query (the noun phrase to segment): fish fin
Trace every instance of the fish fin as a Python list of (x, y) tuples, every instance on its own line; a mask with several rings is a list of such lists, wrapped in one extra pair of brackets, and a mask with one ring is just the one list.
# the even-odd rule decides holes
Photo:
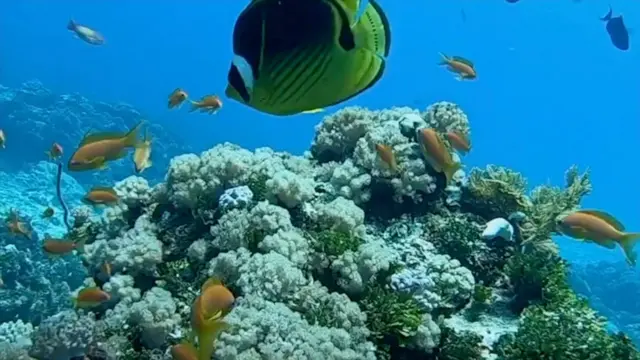
[(105, 157), (101, 156), (91, 159), (88, 163), (89, 164), (93, 166), (96, 166), (96, 168), (101, 169), (106, 167), (106, 161)]
[(627, 259), (627, 261), (630, 265), (635, 266), (637, 259), (637, 254), (634, 250), (634, 247), (637, 241), (640, 240), (640, 233), (625, 233), (619, 241)]
[(87, 238), (86, 236), (82, 236), (79, 240), (75, 242), (75, 249), (78, 253), (83, 254), (85, 249), (84, 248)]
[(94, 133), (87, 133), (80, 142), (79, 147), (88, 144), (104, 140), (120, 139), (127, 135), (127, 134), (120, 132), (98, 132)]
[(143, 170), (148, 168), (152, 167), (153, 163), (151, 160), (147, 160), (147, 161)]
[(73, 19), (70, 19), (67, 25), (67, 29), (72, 31), (75, 30), (77, 25)]
[(446, 179), (446, 183), (449, 184), (452, 180), (456, 172), (461, 169), (462, 165), (460, 162), (454, 162), (445, 169), (444, 168), (444, 172)]
[(204, 291), (210, 287), (216, 285), (222, 285), (222, 281), (219, 278), (215, 277), (211, 277), (205, 281), (201, 287), (201, 291)]
[(603, 17), (599, 19), (603, 21), (607, 21), (611, 20), (613, 12), (613, 11), (610, 5), (609, 8), (609, 10), (607, 14)]
[(303, 114), (312, 114), (322, 112), (325, 110), (322, 108), (317, 108), (319, 109), (314, 109), (300, 112)]
[(439, 52), (439, 57), (440, 55), (441, 59), (439, 63), (439, 65), (449, 65), (451, 59), (445, 54), (441, 52)]
[[(376, 1), (369, 0), (362, 15), (358, 20), (354, 28), (355, 42), (357, 47), (363, 47), (372, 51), (379, 56), (385, 58), (389, 55), (391, 43), (391, 34), (389, 21), (384, 12)], [(358, 4), (356, 9), (360, 6)]]
[(615, 249), (617, 245), (615, 241), (611, 240), (601, 240), (597, 241), (589, 240), (586, 242), (594, 243), (608, 249)]
[(46, 154), (49, 160), (52, 160), (53, 158), (53, 153), (52, 155), (51, 151), (45, 151), (44, 153)]
[[(129, 132), (127, 132), (124, 137), (124, 142), (126, 147), (135, 147), (138, 141), (138, 132), (140, 128), (144, 122), (144, 120), (140, 120)], [(126, 151), (125, 154), (126, 156)]]
[(584, 209), (582, 210), (578, 210), (578, 212), (588, 214), (598, 218), (604, 221), (613, 227), (617, 230), (622, 232), (626, 229), (623, 224), (613, 216), (605, 212), (600, 210), (590, 209)]
[(199, 109), (199, 103), (195, 101), (191, 100), (189, 100), (191, 107), (190, 106), (189, 112), (193, 112)]

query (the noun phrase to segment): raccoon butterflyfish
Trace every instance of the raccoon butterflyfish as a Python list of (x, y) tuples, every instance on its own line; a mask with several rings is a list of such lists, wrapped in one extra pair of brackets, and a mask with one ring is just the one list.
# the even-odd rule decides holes
[(380, 6), (373, 0), (369, 0), (361, 16), (357, 17), (359, 0), (260, 0), (252, 2), (239, 16), (234, 27), (233, 38), (234, 57), (228, 73), (228, 84), (225, 92), (227, 96), (262, 112), (275, 115), (292, 115), (341, 103), (371, 88), (383, 75), (391, 41), (389, 22)]

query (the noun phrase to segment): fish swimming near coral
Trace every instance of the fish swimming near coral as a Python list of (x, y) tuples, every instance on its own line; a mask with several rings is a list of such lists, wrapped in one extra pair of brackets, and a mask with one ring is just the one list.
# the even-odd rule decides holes
[(91, 189), (85, 196), (82, 201), (87, 204), (92, 205), (113, 205), (119, 201), (119, 197), (117, 193), (114, 189), (110, 187), (106, 187), (96, 186)]
[(108, 293), (97, 287), (89, 287), (83, 289), (79, 291), (76, 297), (72, 299), (73, 302), (77, 308), (92, 308), (100, 305), (105, 302), (110, 301), (111, 297)]
[(85, 171), (106, 168), (108, 162), (120, 159), (126, 155), (129, 148), (133, 148), (138, 142), (138, 130), (142, 124), (142, 120), (127, 133), (107, 132), (101, 132), (85, 135), (74, 154), (70, 157), (67, 168), (71, 171)]
[(145, 131), (145, 136), (143, 141), (136, 144), (133, 156), (133, 160), (135, 171), (138, 173), (142, 173), (146, 169), (152, 166), (152, 161), (150, 160), (151, 154), (151, 140)]
[(392, 147), (388, 145), (384, 144), (376, 144), (375, 146), (377, 153), (380, 158), (388, 167), (390, 169), (394, 172), (398, 172), (398, 166), (396, 158)]
[(54, 161), (61, 157), (63, 154), (63, 150), (62, 146), (57, 143), (54, 142), (50, 150), (44, 153), (48, 156), (49, 160)]
[(84, 241), (77, 242), (60, 239), (52, 239), (49, 235), (45, 235), (45, 238), (43, 242), (42, 248), (45, 253), (50, 256), (63, 256), (68, 254), (75, 250), (79, 252), (83, 252), (84, 246)]
[(232, 309), (235, 299), (234, 295), (216, 278), (210, 278), (203, 284), (200, 295), (196, 299), (193, 304), (192, 309), (191, 322), (192, 328), (198, 338), (198, 360), (210, 359), (214, 349), (214, 342), (216, 337), (223, 331), (228, 328), (228, 324), (221, 320)]
[(471, 61), (462, 57), (458, 56), (454, 56), (450, 57), (442, 53), (439, 54), (442, 58), (440, 65), (445, 65), (449, 71), (450, 71), (459, 75), (455, 78), (460, 81), (465, 80), (471, 80), (476, 79), (477, 75), (474, 65)]
[(390, 28), (386, 16), (375, 0), (369, 0), (360, 17), (358, 0), (337, 1), (333, 0), (264, 0), (251, 2), (238, 17), (233, 32), (233, 59), (228, 74), (228, 85), (225, 92), (228, 97), (264, 113), (282, 116), (296, 114), (341, 103), (362, 93), (376, 84), (383, 76), (391, 42)]
[(445, 135), (447, 139), (453, 148), (461, 154), (466, 155), (471, 149), (471, 145), (468, 134), (466, 134), (460, 131), (453, 130), (446, 133)]
[(629, 264), (636, 266), (637, 255), (633, 249), (634, 245), (640, 238), (640, 232), (632, 233), (625, 232), (625, 228), (618, 220), (608, 213), (598, 210), (580, 210), (559, 216), (556, 220), (557, 230), (563, 234), (574, 238), (592, 242), (609, 249), (613, 249), (618, 245), (622, 248)]
[(428, 128), (424, 128), (417, 131), (417, 139), (419, 144), (420, 144), (423, 155), (428, 164), (438, 173), (444, 173), (447, 185), (451, 182), (455, 173), (461, 168), (461, 163), (454, 161), (454, 160), (449, 150), (439, 135), (434, 129)]
[(624, 22), (622, 15), (613, 18), (613, 11), (610, 6), (608, 13), (602, 18), (599, 20), (606, 21), (606, 30), (609, 35), (611, 41), (614, 46), (619, 49), (625, 51), (629, 49), (629, 31)]
[(29, 228), (28, 224), (22, 220), (16, 211), (11, 211), (6, 222), (7, 228), (11, 234), (19, 236), (23, 236), (28, 239), (31, 239), (32, 232)]
[(218, 112), (222, 108), (223, 104), (221, 100), (218, 96), (214, 95), (205, 95), (201, 100), (197, 101), (191, 101), (191, 109), (188, 111), (192, 112), (198, 110), (202, 112), (210, 114), (214, 114)]
[(168, 108), (171, 109), (177, 107), (179, 108), (182, 104), (188, 97), (188, 95), (185, 91), (180, 88), (176, 88), (168, 97)]
[(86, 26), (77, 24), (74, 20), (70, 20), (67, 25), (67, 29), (71, 31), (80, 39), (90, 44), (95, 45), (103, 45), (105, 42), (103, 35), (96, 31)]

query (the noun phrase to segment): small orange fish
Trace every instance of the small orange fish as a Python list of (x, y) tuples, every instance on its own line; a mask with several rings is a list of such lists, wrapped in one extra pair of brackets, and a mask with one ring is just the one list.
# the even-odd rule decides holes
[(382, 144), (374, 144), (379, 157), (393, 172), (397, 172), (398, 168), (397, 161), (392, 147), (388, 145)]
[(119, 201), (119, 197), (114, 189), (109, 187), (94, 187), (86, 194), (82, 201), (90, 205), (113, 205)]
[(235, 299), (232, 293), (225, 287), (221, 283), (217, 278), (210, 278), (202, 286), (201, 293), (195, 300), (192, 306), (191, 324), (194, 331), (197, 334), (199, 347), (198, 352), (198, 359), (210, 359), (214, 349), (214, 341), (217, 336), (229, 326), (221, 319), (231, 310)]
[(133, 160), (135, 171), (139, 173), (152, 166), (152, 162), (150, 158), (152, 149), (151, 148), (151, 139), (145, 131), (144, 140), (136, 145), (133, 156)]
[(45, 152), (50, 160), (56, 160), (62, 156), (63, 154), (63, 150), (62, 146), (57, 143), (54, 142), (50, 150)]
[(442, 53), (440, 53), (442, 60), (439, 65), (446, 65), (448, 70), (459, 75), (455, 78), (458, 80), (472, 80), (476, 78), (477, 74), (475, 70), (474, 65), (471, 61), (462, 57), (456, 56), (450, 57)]
[(178, 344), (171, 347), (171, 355), (173, 360), (198, 360), (198, 354), (196, 349), (191, 343), (184, 343)]
[(127, 133), (106, 133), (108, 132), (88, 134), (83, 138), (78, 148), (69, 159), (68, 166), (69, 171), (82, 171), (100, 169), (104, 169), (109, 161), (113, 161), (126, 156), (128, 148), (133, 148), (138, 142), (137, 137), (138, 131), (143, 122), (141, 121)]
[(188, 98), (188, 94), (183, 90), (180, 88), (176, 88), (168, 97), (168, 109), (172, 109), (176, 107), (180, 108), (180, 107), (184, 101)]
[(112, 267), (110, 263), (106, 262), (101, 266), (101, 269), (102, 273), (103, 273), (109, 277), (111, 277), (112, 273)]
[(76, 242), (59, 239), (54, 239), (46, 235), (42, 247), (44, 252), (49, 255), (54, 256), (63, 256), (68, 254), (75, 250), (82, 252), (84, 247), (84, 242)]
[(461, 164), (459, 162), (455, 162), (451, 154), (436, 131), (430, 128), (426, 128), (418, 130), (418, 141), (421, 146), (424, 158), (434, 170), (439, 173), (443, 173), (446, 177), (446, 183), (449, 184), (452, 179), (455, 172), (461, 168)]
[(4, 131), (1, 128), (0, 130), (0, 148), (5, 148), (6, 139)]
[(54, 216), (55, 212), (55, 210), (51, 207), (47, 207), (43, 212), (41, 216), (43, 218), (48, 219)]
[(29, 229), (27, 223), (23, 222), (15, 211), (12, 211), (7, 221), (6, 220), (6, 225), (10, 233), (14, 235), (20, 235), (26, 237), (27, 239), (31, 239), (32, 232)]
[(580, 239), (592, 242), (607, 248), (612, 249), (619, 245), (623, 250), (629, 264), (635, 266), (637, 258), (637, 254), (633, 250), (634, 245), (640, 238), (640, 232), (634, 233), (625, 232), (625, 228), (618, 220), (608, 213), (598, 210), (578, 210), (563, 216), (558, 217), (556, 220), (557, 230), (563, 234), (576, 239)]
[(471, 149), (470, 141), (467, 134), (465, 134), (459, 131), (454, 130), (448, 132), (445, 134), (449, 142), (454, 149), (464, 155), (468, 153)]
[(221, 100), (218, 96), (214, 95), (208, 95), (203, 97), (200, 101), (191, 101), (192, 106), (190, 112), (197, 111), (195, 110), (200, 110), (200, 112), (204, 112), (210, 114), (214, 114), (221, 109), (223, 105)]
[(83, 289), (79, 291), (77, 297), (72, 299), (76, 307), (81, 308), (89, 308), (98, 306), (104, 302), (108, 301), (112, 298), (109, 294), (97, 287), (89, 287)]

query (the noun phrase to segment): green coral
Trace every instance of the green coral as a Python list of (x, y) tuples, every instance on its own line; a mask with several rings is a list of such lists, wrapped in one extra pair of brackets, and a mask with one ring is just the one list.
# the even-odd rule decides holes
[(498, 217), (507, 217), (512, 213), (519, 211), (524, 211), (530, 207), (530, 200), (526, 197), (527, 185), (527, 181), (523, 175), (507, 168), (495, 165), (489, 165), (484, 169), (475, 168), (470, 171), (468, 185), (465, 189), (466, 196), (462, 196), (462, 203), (471, 210), (471, 212), (477, 213), (488, 219), (492, 219)]
[(336, 230), (323, 230), (321, 231), (310, 234), (313, 239), (312, 244), (315, 250), (324, 254), (330, 257), (336, 257), (341, 255), (347, 251), (356, 251), (363, 242), (363, 239), (350, 233)]
[(360, 302), (360, 306), (367, 316), (367, 327), (371, 332), (370, 339), (378, 344), (379, 359), (388, 358), (392, 348), (398, 346), (402, 347), (408, 344), (410, 340), (417, 332), (419, 326), (421, 325), (424, 313), (418, 304), (411, 296), (397, 293), (382, 285), (378, 284), (372, 284), (367, 289), (363, 297)]
[(452, 213), (445, 215), (431, 215), (424, 219), (424, 227), (427, 240), (435, 246), (439, 253), (446, 254), (455, 259), (472, 272), (476, 281), (481, 282), (487, 285), (492, 285), (504, 277), (503, 270), (507, 259), (511, 257), (515, 250), (512, 242), (496, 239), (488, 243), (480, 238), (482, 221), (479, 217), (469, 214)]
[(499, 360), (537, 360), (541, 359), (552, 360), (635, 360), (640, 359), (637, 351), (624, 335), (610, 335), (606, 329), (606, 320), (600, 317), (588, 306), (586, 302), (574, 296), (567, 299), (561, 304), (553, 304), (549, 306), (538, 305), (527, 308), (523, 314), (521, 324), (516, 334), (502, 337), (496, 349)]
[(529, 305), (558, 298), (570, 291), (567, 280), (566, 266), (563, 260), (555, 254), (536, 249), (530, 252), (517, 254), (509, 260), (505, 269), (510, 281), (514, 295), (511, 305), (514, 312), (519, 313)]
[(457, 332), (453, 329), (446, 326), (441, 326), (441, 340), (440, 345), (435, 352), (437, 360), (480, 360), (484, 359), (482, 352), (483, 348), (482, 339), (479, 335), (471, 332)]
[(592, 191), (592, 187), (588, 171), (580, 174), (577, 167), (573, 166), (565, 172), (565, 188), (563, 189), (557, 187), (547, 186), (541, 186), (534, 189), (531, 195), (531, 201), (532, 205), (529, 211), (529, 221), (522, 225), (523, 246), (528, 247), (544, 247), (557, 253), (557, 249), (551, 238), (552, 234), (557, 234), (556, 225), (556, 218), (560, 215), (578, 208), (583, 197), (587, 195)]
[(253, 200), (258, 202), (266, 200), (266, 183), (268, 179), (269, 181), (269, 176), (265, 174), (260, 172), (256, 172), (251, 174), (246, 185), (252, 191), (253, 195)]

